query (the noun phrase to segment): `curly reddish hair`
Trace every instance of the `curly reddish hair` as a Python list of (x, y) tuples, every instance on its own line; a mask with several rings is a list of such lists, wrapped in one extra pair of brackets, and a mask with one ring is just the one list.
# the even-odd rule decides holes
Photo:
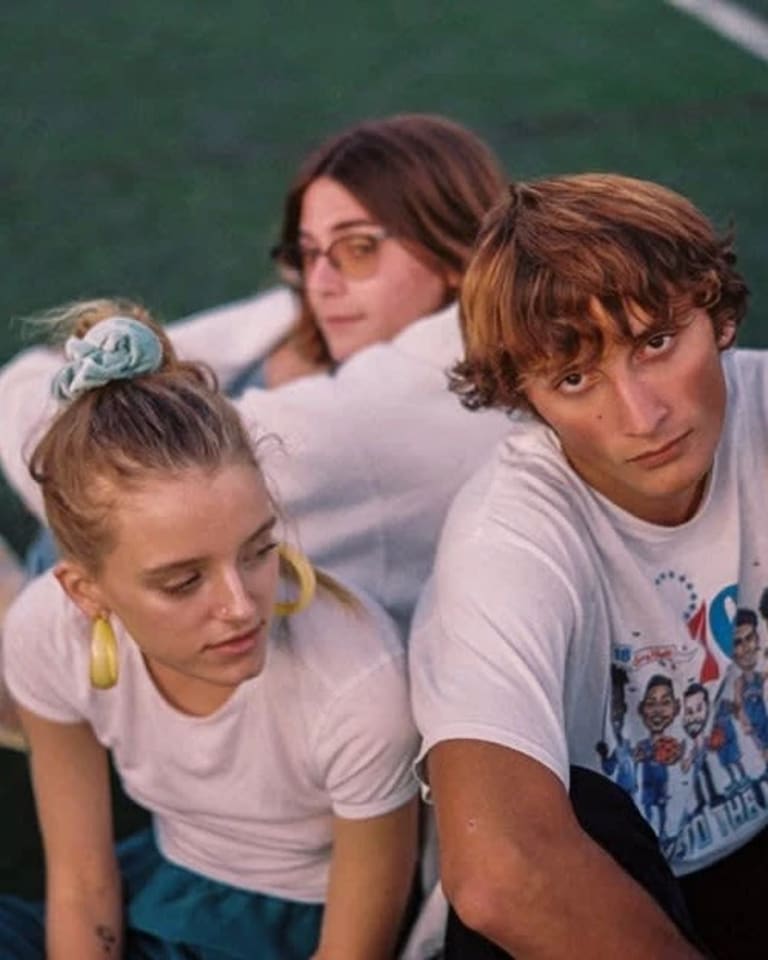
[(466, 357), (451, 372), (451, 387), (469, 408), (495, 407), (510, 410), (526, 406), (525, 381), (527, 375), (581, 358), (600, 356), (606, 331), (598, 315), (610, 315), (621, 337), (631, 338), (630, 318), (640, 309), (660, 326), (684, 322), (685, 310), (695, 306), (707, 310), (717, 336), (729, 327), (737, 328), (746, 311), (748, 288), (735, 266), (732, 235), (718, 236), (708, 219), (686, 198), (657, 184), (616, 174), (590, 174), (555, 177), (510, 185), (506, 198), (493, 208), (483, 223), (462, 287), (461, 314)]

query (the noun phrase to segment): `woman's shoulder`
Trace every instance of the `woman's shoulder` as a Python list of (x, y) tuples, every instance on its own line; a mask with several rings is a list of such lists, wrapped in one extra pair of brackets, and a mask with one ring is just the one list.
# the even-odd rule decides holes
[(285, 662), (290, 662), (295, 708), (290, 722), (296, 722), (295, 713), (301, 714), (307, 745), (318, 781), (326, 785), (334, 799), (334, 808), (341, 816), (374, 816), (382, 809), (357, 806), (363, 796), (368, 803), (373, 785), (392, 784), (395, 770), (400, 784), (409, 783), (408, 769), (416, 748), (417, 735), (411, 717), (404, 643), (389, 616), (375, 603), (355, 590), (355, 605), (341, 604), (332, 594), (321, 590), (310, 608), (293, 619)]
[(81, 717), (80, 706), (75, 704), (80, 689), (87, 681), (87, 671), (89, 624), (85, 617), (63, 592), (51, 571), (30, 582), (16, 599), (9, 610), (3, 625), (2, 650), (2, 667), (5, 680), (14, 697), (25, 706), (43, 716), (62, 722), (73, 722)]
[(358, 589), (344, 584), (348, 596), (342, 598), (324, 587), (319, 588), (313, 601), (305, 611), (290, 618), (283, 631), (283, 640), (278, 640), (278, 646), (296, 667), (302, 670), (310, 681), (330, 691), (358, 682), (374, 671), (388, 665), (398, 666), (404, 662), (404, 642), (393, 620), (380, 605)]
[[(370, 408), (372, 383), (380, 385), (375, 397), (377, 409), (402, 400), (412, 404), (414, 391), (418, 396), (433, 395), (453, 406), (455, 400), (445, 388), (445, 370), (461, 356), (461, 339), (456, 310), (453, 306), (412, 324), (392, 340), (374, 343), (358, 351), (341, 365), (333, 375), (321, 372), (291, 380), (268, 392), (268, 396), (243, 394), (245, 408), (250, 400), (265, 408), (271, 406), (287, 411), (296, 406), (305, 414), (309, 404), (326, 415), (330, 412), (337, 412), (345, 424), (357, 419), (364, 420), (370, 428)], [(366, 400), (359, 406), (349, 402), (354, 396)]]
[(9, 608), (4, 623), (4, 635), (8, 635), (20, 630), (25, 631), (30, 624), (45, 625), (49, 631), (63, 621), (79, 621), (84, 619), (70, 599), (66, 595), (57, 581), (52, 569), (27, 582)]
[(426, 392), (435, 387), (452, 402), (457, 402), (446, 389), (446, 370), (459, 360), (463, 351), (457, 308), (454, 304), (438, 312), (422, 318), (409, 325), (391, 340), (374, 344), (357, 352), (340, 367), (335, 379), (348, 390), (360, 390), (370, 393), (371, 376), (376, 382), (386, 385), (385, 397), (401, 392), (410, 393), (414, 388)]

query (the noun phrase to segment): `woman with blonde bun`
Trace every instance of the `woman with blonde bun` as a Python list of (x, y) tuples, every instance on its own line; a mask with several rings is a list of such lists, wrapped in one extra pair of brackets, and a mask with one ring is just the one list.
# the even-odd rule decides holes
[[(52, 390), (60, 410), (31, 455), (31, 468), (62, 557), (53, 570), (29, 584), (10, 609), (4, 627), (4, 671), (31, 748), (32, 775), (45, 852), (47, 880), (45, 911), (0, 897), (0, 935), (4, 960), (102, 960), (121, 957), (139, 960), (386, 960), (393, 956), (416, 864), (416, 787), (411, 770), (417, 737), (410, 717), (401, 641), (384, 611), (313, 568), (296, 549), (281, 544), (279, 515), (265, 485), (256, 450), (236, 411), (203, 367), (178, 360), (168, 338), (144, 310), (125, 300), (79, 303), (54, 316), (72, 332)], [(127, 793), (152, 813), (153, 829), (113, 846), (107, 756), (110, 751)]]

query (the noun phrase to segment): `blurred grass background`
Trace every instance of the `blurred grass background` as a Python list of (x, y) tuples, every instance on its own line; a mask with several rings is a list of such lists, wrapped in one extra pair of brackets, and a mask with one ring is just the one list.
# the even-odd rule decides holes
[[(87, 0), (4, 0), (0, 14), (0, 105), (3, 135), (0, 156), (0, 362), (23, 346), (23, 332), (15, 318), (74, 297), (119, 293), (140, 298), (167, 319), (248, 294), (271, 280), (266, 253), (276, 234), (284, 188), (306, 150), (328, 134), (365, 117), (413, 110), (442, 112), (470, 126), (497, 150), (512, 177), (607, 168), (658, 180), (688, 195), (721, 226), (736, 225), (740, 260), (755, 295), (741, 342), (768, 347), (768, 66), (659, 0), (476, 0), (472, 3), (396, 0), (379, 4), (329, 0), (324, 4), (271, 0), (235, 0), (214, 5), (195, 0), (138, 0), (120, 5)], [(23, 759), (0, 755), (0, 808), (24, 810), (25, 827), (0, 830), (0, 889), (38, 890), (39, 849), (32, 825)], [(32, 526), (6, 487), (0, 490), (0, 532), (20, 550)], [(750, 0), (750, 9), (768, 18), (768, 0)]]

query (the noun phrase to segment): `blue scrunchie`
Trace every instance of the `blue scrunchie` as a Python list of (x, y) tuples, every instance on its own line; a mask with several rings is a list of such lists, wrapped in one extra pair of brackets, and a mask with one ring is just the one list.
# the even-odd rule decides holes
[(52, 383), (52, 393), (59, 402), (69, 402), (88, 390), (100, 387), (113, 380), (127, 379), (158, 370), (162, 362), (162, 345), (158, 337), (149, 327), (135, 319), (125, 316), (113, 316), (96, 323), (82, 338), (70, 337), (65, 344), (65, 356), (69, 362), (57, 374)]

